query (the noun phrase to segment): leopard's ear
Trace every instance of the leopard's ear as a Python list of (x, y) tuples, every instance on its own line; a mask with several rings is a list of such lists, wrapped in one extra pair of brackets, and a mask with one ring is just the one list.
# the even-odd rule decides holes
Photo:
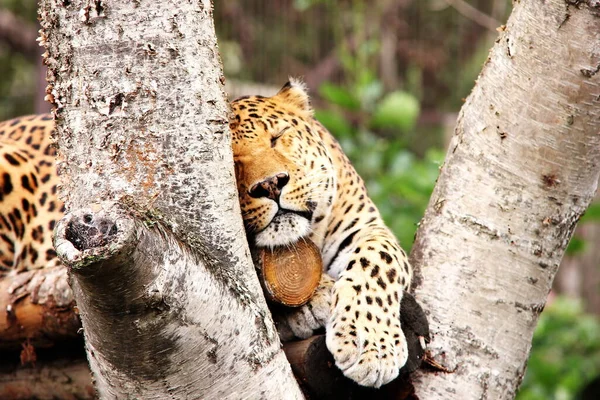
[(236, 112), (231, 112), (229, 116), (229, 127), (232, 131), (236, 130), (240, 123), (240, 118), (239, 114), (235, 113)]
[(286, 103), (293, 105), (299, 109), (312, 115), (313, 111), (310, 101), (306, 84), (301, 79), (290, 77), (288, 82), (283, 86), (276, 96)]

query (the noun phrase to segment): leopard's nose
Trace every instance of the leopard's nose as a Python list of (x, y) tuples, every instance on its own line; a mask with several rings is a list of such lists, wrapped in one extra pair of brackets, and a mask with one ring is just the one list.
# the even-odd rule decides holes
[(249, 195), (254, 198), (258, 198), (265, 197), (273, 200), (277, 202), (279, 199), (281, 193), (281, 189), (289, 182), (289, 175), (286, 173), (280, 173), (255, 184), (251, 187), (249, 191)]

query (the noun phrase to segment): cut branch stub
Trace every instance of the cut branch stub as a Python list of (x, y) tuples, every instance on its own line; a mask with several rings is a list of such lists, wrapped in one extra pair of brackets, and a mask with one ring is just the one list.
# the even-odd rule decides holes
[(93, 264), (103, 259), (108, 259), (114, 256), (114, 253), (133, 246), (136, 240), (133, 220), (117, 207), (104, 206), (99, 213), (88, 210), (80, 210), (67, 214), (58, 224), (55, 232), (54, 243), (58, 256), (64, 264), (71, 268), (73, 272), (86, 274), (85, 267), (89, 264)]
[(322, 261), (319, 250), (311, 240), (302, 240), (291, 246), (259, 250), (260, 260), (260, 279), (267, 296), (271, 301), (290, 307), (298, 307), (306, 304), (313, 295), (319, 283), (322, 272)]
[[(131, 397), (148, 399), (177, 398), (240, 398), (240, 393), (258, 393), (245, 397), (256, 398), (303, 398), (282, 352), (274, 330), (267, 325), (270, 319), (252, 300), (263, 300), (261, 296), (248, 294), (238, 287), (233, 291), (207, 267), (209, 256), (199, 251), (195, 253), (161, 223), (150, 224), (119, 204), (107, 202), (96, 211), (82, 210), (71, 212), (57, 224), (55, 243), (58, 255), (70, 269), (73, 292), (80, 312), (90, 366), (100, 398), (124, 398)], [(213, 318), (221, 310), (228, 310), (228, 318)], [(197, 385), (198, 380), (209, 383)], [(179, 371), (191, 371), (182, 375)]]

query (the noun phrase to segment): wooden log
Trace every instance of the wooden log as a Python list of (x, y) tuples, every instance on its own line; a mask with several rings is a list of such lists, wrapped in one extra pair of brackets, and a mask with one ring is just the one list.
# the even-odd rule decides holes
[(303, 239), (292, 245), (259, 250), (260, 259), (258, 264), (260, 282), (268, 299), (276, 303), (289, 307), (298, 307), (307, 303), (313, 295), (318, 286), (323, 270), (320, 252), (316, 245), (308, 239)]
[(326, 347), (324, 335), (317, 335), (301, 341), (284, 343), (283, 347), (289, 362), (296, 377), (307, 397), (312, 400), (324, 399), (331, 400), (379, 399), (414, 400), (414, 389), (407, 374), (402, 374), (398, 379), (379, 389), (368, 388), (360, 386), (343, 375), (341, 371), (335, 365), (333, 357)]
[(67, 400), (83, 400), (96, 398), (88, 365), (85, 358), (51, 361), (43, 363), (37, 363), (33, 366), (24, 367), (18, 366), (0, 366), (0, 399), (13, 400), (29, 399), (48, 400), (58, 399)]
[(43, 347), (50, 346), (56, 341), (68, 339), (77, 337), (77, 332), (80, 327), (79, 318), (75, 311), (75, 305), (72, 291), (68, 283), (67, 269), (63, 267), (53, 267), (39, 270), (27, 271), (17, 274), (6, 275), (0, 281), (0, 350), (20, 348), (22, 343), (26, 341), (35, 347)]

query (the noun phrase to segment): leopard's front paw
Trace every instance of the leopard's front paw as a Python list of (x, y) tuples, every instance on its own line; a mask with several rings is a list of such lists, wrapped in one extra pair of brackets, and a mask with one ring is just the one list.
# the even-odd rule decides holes
[(304, 339), (313, 335), (315, 331), (325, 326), (331, 315), (331, 305), (332, 289), (334, 282), (332, 278), (327, 275), (323, 274), (319, 286), (311, 299), (306, 305), (296, 308), (285, 308), (279, 307), (273, 310), (273, 316), (280, 338), (284, 342), (296, 339)]
[(407, 344), (399, 322), (398, 313), (388, 310), (389, 315), (379, 312), (360, 310), (356, 304), (339, 304), (335, 309), (327, 328), (326, 337), (327, 347), (334, 357), (337, 366), (343, 371), (344, 375), (361, 385), (377, 388), (395, 379), (399, 374), (400, 368), (406, 363), (408, 356)]

